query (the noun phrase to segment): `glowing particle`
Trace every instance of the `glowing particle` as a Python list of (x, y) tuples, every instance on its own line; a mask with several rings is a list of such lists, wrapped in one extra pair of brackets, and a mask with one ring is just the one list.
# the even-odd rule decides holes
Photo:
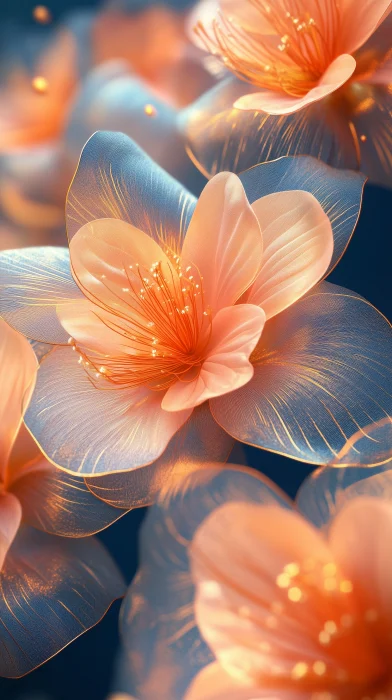
[(327, 577), (324, 582), (324, 589), (327, 591), (332, 591), (336, 590), (337, 586), (337, 582), (336, 578), (331, 577)]
[(282, 573), (278, 575), (276, 579), (276, 583), (279, 588), (288, 588), (291, 582), (290, 576), (286, 573)]
[(326, 622), (324, 626), (325, 631), (330, 635), (332, 635), (336, 633), (337, 631), (337, 627), (336, 623), (332, 620), (330, 620)]
[(45, 6), (43, 5), (38, 5), (34, 8), (33, 13), (33, 18), (38, 22), (42, 24), (46, 24), (50, 23), (52, 18), (50, 10)]
[(366, 142), (367, 140), (367, 136), (363, 134), (360, 137), (360, 141), (362, 142)]
[(324, 565), (323, 570), (325, 576), (329, 577), (333, 577), (337, 572), (337, 568), (335, 563), (331, 562)]
[(144, 108), (144, 111), (147, 116), (151, 117), (155, 117), (157, 113), (157, 111), (155, 107), (151, 104), (146, 104)]
[(301, 589), (297, 587), (293, 587), (288, 590), (288, 597), (290, 601), (294, 602), (298, 602), (302, 599), (303, 595)]
[(307, 674), (308, 670), (308, 665), (304, 662), (299, 662), (293, 667), (291, 675), (293, 679), (300, 679), (304, 677)]
[(340, 591), (344, 593), (351, 593), (353, 590), (353, 585), (351, 581), (347, 580), (343, 580), (340, 584)]
[(48, 81), (42, 76), (37, 76), (33, 78), (32, 82), (32, 86), (35, 91), (39, 94), (43, 94), (47, 93), (48, 89)]
[(290, 577), (294, 577), (298, 575), (300, 571), (300, 566), (296, 563), (288, 563), (284, 568), (284, 572), (287, 573)]
[(326, 665), (322, 660), (314, 662), (313, 666), (313, 670), (316, 675), (321, 676), (325, 674), (326, 670)]
[(331, 639), (329, 633), (324, 630), (322, 630), (319, 634), (319, 639), (320, 643), (324, 645), (328, 645)]

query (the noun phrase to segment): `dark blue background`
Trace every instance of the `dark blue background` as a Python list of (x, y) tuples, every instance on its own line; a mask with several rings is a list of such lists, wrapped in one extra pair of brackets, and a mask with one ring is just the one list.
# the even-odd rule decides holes
[[(117, 629), (119, 605), (116, 603), (101, 623), (71, 645), (64, 651), (35, 672), (20, 680), (0, 680), (0, 700), (103, 700), (109, 691), (118, 639)], [(366, 297), (390, 319), (392, 318), (391, 276), (392, 246), (392, 193), (372, 186), (366, 186), (361, 218), (353, 238), (343, 259), (330, 277), (330, 281), (352, 289)], [(130, 513), (100, 536), (117, 560), (129, 581), (133, 575), (137, 565), (137, 531), (144, 515), (142, 509)], [(248, 463), (261, 470), (281, 486), (290, 496), (294, 496), (303, 479), (311, 471), (310, 467), (276, 455), (246, 447)], [(0, 1), (0, 26), (6, 22), (33, 26), (32, 10), (37, 3), (26, 0)], [(85, 7), (97, 5), (93, 1), (57, 0), (47, 1), (56, 22), (64, 12), (76, 7)], [(191, 5), (191, 0), (168, 0), (167, 4), (178, 7), (185, 7)], [(125, 0), (129, 5), (140, 7), (153, 3), (149, 0)]]

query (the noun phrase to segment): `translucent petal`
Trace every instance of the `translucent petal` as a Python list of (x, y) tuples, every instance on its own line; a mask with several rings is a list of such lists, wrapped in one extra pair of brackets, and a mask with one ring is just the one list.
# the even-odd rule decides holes
[(22, 422), (22, 411), (24, 398), (28, 398), (33, 389), (38, 365), (34, 352), (27, 340), (21, 335), (15, 331), (0, 318), (0, 384), (1, 388), (0, 407), (0, 480), (3, 480), (5, 471), (10, 454)]
[(17, 330), (29, 337), (45, 343), (66, 344), (70, 336), (60, 324), (56, 311), (57, 306), (83, 297), (71, 275), (68, 250), (64, 248), (48, 247), (19, 249), (0, 253), (0, 289), (1, 293), (0, 312), (3, 318)]
[(267, 322), (258, 347), (251, 358), (255, 366), (254, 378), (247, 385), (228, 396), (212, 399), (210, 403), (213, 415), (219, 424), (235, 438), (250, 444), (314, 464), (324, 464), (333, 460), (352, 435), (362, 428), (392, 414), (391, 327), (384, 317), (371, 305), (353, 292), (323, 282), (294, 305)]
[(70, 239), (81, 226), (95, 219), (106, 218), (117, 218), (130, 223), (150, 235), (159, 242), (166, 242), (178, 248), (186, 230), (195, 204), (195, 198), (174, 180), (146, 155), (126, 136), (120, 133), (98, 132), (91, 137), (83, 149), (79, 164), (68, 194), (66, 210), (68, 235)]
[(161, 409), (162, 394), (144, 387), (133, 389), (113, 389), (102, 376), (98, 376), (95, 384), (78, 360), (77, 353), (68, 348), (54, 348), (43, 360), (41, 364), (34, 393), (25, 415), (25, 423), (47, 457), (70, 473), (89, 475), (126, 471), (153, 462), (162, 454), (173, 435), (185, 422), (192, 411), (183, 411), (169, 414)]
[(207, 177), (222, 171), (240, 172), (255, 165), (288, 155), (311, 155), (335, 167), (356, 169), (358, 164), (355, 147), (347, 121), (342, 114), (326, 101), (316, 102), (297, 113), (285, 116), (271, 116), (254, 111), (250, 112), (234, 109), (233, 105), (237, 99), (251, 92), (250, 86), (235, 78), (230, 78), (222, 81), (179, 114), (179, 125), (186, 138), (189, 155), (195, 163)]
[(0, 633), (1, 646), (0, 653), (0, 676), (19, 677), (31, 671), (55, 655), (71, 642), (100, 621), (113, 601), (124, 594), (124, 584), (120, 573), (110, 556), (100, 542), (94, 538), (74, 540), (54, 537), (28, 527), (22, 527), (9, 552), (1, 576), (0, 617), (2, 621)]
[(384, 419), (363, 428), (353, 435), (347, 442), (331, 464), (338, 467), (354, 466), (363, 467), (372, 467), (384, 464), (392, 459), (392, 418), (389, 416)]
[(341, 19), (338, 39), (341, 50), (347, 53), (353, 53), (368, 39), (391, 10), (392, 6), (391, 0), (362, 0), (359, 6), (354, 0), (343, 0), (340, 6)]
[(308, 91), (304, 96), (298, 97), (294, 97), (282, 92), (275, 92), (270, 90), (247, 94), (241, 97), (235, 102), (234, 106), (239, 109), (265, 112), (271, 115), (285, 115), (294, 113), (317, 101), (321, 100), (335, 91), (348, 81), (356, 67), (356, 60), (350, 55), (346, 54), (342, 54), (335, 59), (329, 66), (321, 78), (317, 86)]
[(214, 462), (225, 463), (234, 444), (234, 440), (224, 431), (219, 427), (212, 417), (208, 404), (206, 403), (194, 410), (190, 417), (179, 431), (174, 435), (164, 453), (157, 461), (146, 467), (133, 470), (124, 474), (115, 474), (102, 477), (93, 477), (86, 480), (88, 488), (97, 496), (113, 506), (126, 509), (150, 505), (157, 499), (158, 493), (162, 495), (181, 481), (187, 473), (204, 464)]
[(314, 196), (305, 191), (291, 191), (270, 194), (255, 201), (252, 206), (263, 234), (263, 252), (262, 265), (254, 283), (246, 296), (247, 303), (261, 305), (268, 319), (274, 316), (296, 301), (319, 281), (324, 275), (329, 267), (333, 253), (333, 236), (330, 221)]
[(68, 537), (83, 537), (91, 535), (105, 528), (120, 518), (124, 514), (119, 509), (110, 506), (98, 499), (92, 494), (83, 478), (68, 474), (54, 466), (42, 457), (29, 464), (20, 464), (11, 471), (8, 491), (16, 496), (23, 508), (23, 521), (28, 525), (52, 534)]
[(183, 182), (191, 168), (181, 139), (176, 128), (177, 110), (160, 97), (157, 91), (150, 90), (147, 84), (130, 73), (129, 65), (116, 62), (106, 62), (91, 72), (85, 82), (72, 110), (66, 132), (66, 144), (75, 161), (88, 138), (97, 130), (114, 131), (122, 132), (133, 139), (138, 145), (162, 167)]
[(268, 481), (255, 472), (237, 468), (222, 469), (220, 465), (211, 464), (189, 474), (162, 498), (159, 505), (152, 506), (143, 525), (140, 544), (141, 568), (128, 593), (122, 611), (122, 629), (130, 688), (122, 688), (142, 700), (154, 700), (158, 697), (182, 700), (185, 690), (196, 673), (213, 659), (195, 624), (193, 608), (194, 591), (189, 570), (188, 546), (201, 522), (221, 504), (234, 501), (271, 504), (290, 507), (286, 497)]
[(185, 238), (182, 250), (182, 258), (196, 267), (203, 278), (203, 293), (205, 301), (213, 313), (224, 307), (228, 307), (237, 301), (254, 280), (262, 262), (262, 236), (256, 216), (249, 204), (243, 187), (238, 177), (230, 173), (221, 173), (211, 180), (203, 190), (197, 204)]
[[(218, 662), (213, 662), (208, 665), (198, 674), (185, 696), (184, 700), (256, 700), (256, 698), (271, 697), (271, 689), (250, 687), (234, 680), (223, 668)], [(285, 693), (275, 688), (274, 689), (274, 697), (283, 700)], [(293, 694), (290, 692), (289, 698), (294, 700)]]

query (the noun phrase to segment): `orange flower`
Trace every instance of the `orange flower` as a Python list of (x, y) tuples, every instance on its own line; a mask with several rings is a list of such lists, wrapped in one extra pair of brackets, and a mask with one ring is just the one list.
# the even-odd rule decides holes
[[(391, 50), (392, 20), (390, 0), (367, 1), (338, 0), (279, 0), (270, 3), (265, 0), (223, 0), (203, 3), (195, 10), (196, 32), (204, 47), (223, 60), (225, 66), (245, 83), (234, 79), (224, 81), (183, 114), (192, 154), (204, 171), (215, 172), (223, 167), (227, 168), (235, 158), (238, 169), (282, 155), (307, 154), (316, 155), (334, 165), (361, 169), (375, 181), (390, 186), (392, 181), (391, 81), (392, 77)], [(198, 130), (203, 122), (206, 143), (204, 147)]]
[(43, 663), (100, 620), (114, 599), (122, 595), (122, 577), (107, 552), (97, 540), (85, 537), (117, 520), (121, 512), (97, 500), (90, 492), (83, 479), (69, 478), (46, 460), (28, 434), (21, 427), (23, 402), (27, 402), (33, 388), (38, 365), (34, 352), (28, 341), (0, 320), (0, 442), (1, 450), (0, 473), (0, 617), (2, 621), (0, 632), (0, 676), (17, 677), (27, 673)]

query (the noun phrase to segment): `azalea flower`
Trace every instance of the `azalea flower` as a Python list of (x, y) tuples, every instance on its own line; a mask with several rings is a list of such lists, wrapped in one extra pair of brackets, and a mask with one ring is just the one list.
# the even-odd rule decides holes
[(123, 595), (122, 576), (104, 547), (94, 537), (86, 537), (118, 519), (122, 513), (93, 496), (83, 479), (68, 476), (49, 463), (39, 451), (37, 446), (21, 427), (23, 402), (28, 400), (34, 384), (38, 364), (33, 349), (25, 338), (1, 320), (0, 325), (0, 378), (1, 390), (0, 413), (0, 441), (1, 449), (0, 472), (0, 620), (0, 676), (18, 677), (29, 672), (46, 661), (99, 621), (115, 599)]
[(177, 108), (190, 102), (216, 81), (203, 65), (199, 53), (185, 41), (184, 14), (164, 7), (152, 7), (136, 14), (106, 9), (84, 22), (77, 16), (61, 27), (37, 58), (33, 68), (10, 67), (8, 80), (0, 92), (0, 208), (4, 222), (4, 236), (0, 228), (0, 248), (9, 247), (6, 224), (11, 222), (18, 245), (24, 245), (23, 232), (29, 231), (32, 243), (61, 242), (64, 226), (64, 205), (67, 188), (77, 163), (81, 148), (94, 131), (101, 129), (119, 130), (129, 134), (161, 164), (189, 184), (198, 175), (188, 158), (176, 128)]
[(262, 161), (286, 155), (307, 154), (316, 156), (337, 167), (360, 169), (374, 182), (390, 188), (392, 181), (392, 128), (391, 123), (392, 95), (390, 87), (392, 79), (392, 17), (390, 0), (351, 2), (295, 0), (221, 0), (200, 3), (192, 19), (198, 42), (223, 61), (225, 67), (236, 76), (229, 78), (207, 93), (183, 114), (182, 120), (189, 142), (188, 147), (193, 159), (205, 173), (214, 174), (220, 170), (230, 169), (238, 172)]
[(288, 700), (324, 697), (387, 697), (391, 685), (390, 588), (388, 563), (392, 534), (392, 474), (389, 463), (370, 473), (368, 469), (326, 467), (305, 481), (295, 505), (278, 488), (255, 471), (239, 467), (214, 465), (195, 471), (151, 509), (141, 531), (141, 566), (124, 602), (122, 612), (122, 636), (124, 644), (124, 662), (129, 682), (128, 692), (143, 700), (159, 697), (165, 700), (247, 700), (271, 697)]
[[(392, 351), (390, 324), (367, 302), (353, 292), (320, 281), (342, 256), (359, 213), (363, 178), (355, 173), (338, 172), (312, 159), (284, 159), (249, 170), (240, 177), (224, 172), (209, 182), (198, 201), (154, 163), (125, 135), (98, 132), (86, 144), (67, 199), (69, 249), (37, 248), (3, 252), (0, 257), (1, 312), (6, 321), (29, 338), (56, 345), (41, 361), (34, 393), (25, 415), (25, 423), (49, 459), (68, 471), (89, 477), (134, 470), (129, 479), (130, 506), (137, 502), (140, 488), (149, 489), (156, 476), (159, 481), (184, 444), (189, 452), (187, 459), (226, 460), (235, 439), (316, 464), (329, 462), (357, 430), (390, 414), (392, 408), (390, 355)], [(120, 479), (117, 495), (123, 498), (126, 480)], [(138, 469), (149, 464), (155, 465), (151, 472)]]

